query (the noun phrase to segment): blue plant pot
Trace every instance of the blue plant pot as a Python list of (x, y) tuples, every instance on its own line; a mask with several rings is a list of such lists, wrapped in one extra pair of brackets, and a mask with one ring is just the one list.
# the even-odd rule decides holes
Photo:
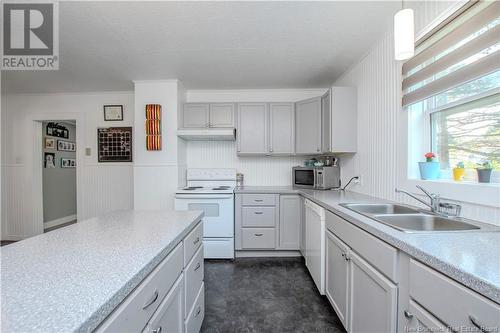
[(420, 171), (421, 179), (426, 180), (440, 179), (440, 163), (438, 162), (418, 162)]

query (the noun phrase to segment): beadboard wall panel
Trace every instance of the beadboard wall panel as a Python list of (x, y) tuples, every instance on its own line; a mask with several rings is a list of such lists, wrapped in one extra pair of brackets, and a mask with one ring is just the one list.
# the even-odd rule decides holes
[[(403, 186), (407, 169), (406, 162), (408, 158), (408, 122), (407, 113), (401, 109), (401, 63), (394, 60), (393, 32), (389, 31), (371, 50), (368, 55), (336, 81), (333, 85), (357, 86), (358, 102), (358, 153), (354, 155), (345, 155), (341, 156), (342, 175), (343, 183), (351, 177), (357, 175), (361, 175), (361, 184), (352, 186), (350, 190), (386, 199), (417, 205), (418, 203), (404, 195), (395, 193), (395, 188)], [(447, 2), (426, 1), (415, 3), (416, 31), (424, 29), (432, 23), (452, 6), (456, 5), (457, 1)], [(462, 216), (486, 222), (500, 225), (500, 209), (496, 207), (485, 206), (468, 202), (455, 201), (463, 206)]]
[(187, 163), (189, 168), (236, 168), (239, 172), (244, 173), (245, 185), (254, 186), (283, 186), (290, 185), (292, 180), (291, 167), (298, 165), (302, 165), (306, 157), (284, 157), (262, 156), (252, 156), (238, 157), (236, 154), (236, 146), (235, 142), (225, 141), (220, 142), (214, 141), (189, 141), (187, 145)]

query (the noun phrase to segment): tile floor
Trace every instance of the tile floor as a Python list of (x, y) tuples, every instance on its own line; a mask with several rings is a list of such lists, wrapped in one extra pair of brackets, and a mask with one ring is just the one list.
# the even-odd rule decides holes
[(297, 332), (311, 333), (316, 332), (346, 332), (325, 296), (320, 296), (312, 279), (309, 274), (302, 258), (241, 258), (231, 261), (205, 260), (205, 303), (206, 307), (204, 323), (201, 331), (205, 333), (219, 332), (228, 333), (274, 333)]

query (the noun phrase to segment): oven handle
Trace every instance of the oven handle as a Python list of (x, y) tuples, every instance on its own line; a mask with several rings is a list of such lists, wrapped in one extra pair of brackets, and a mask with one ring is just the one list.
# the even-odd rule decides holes
[(234, 196), (231, 194), (225, 195), (199, 194), (176, 194), (175, 197), (177, 199), (230, 199)]

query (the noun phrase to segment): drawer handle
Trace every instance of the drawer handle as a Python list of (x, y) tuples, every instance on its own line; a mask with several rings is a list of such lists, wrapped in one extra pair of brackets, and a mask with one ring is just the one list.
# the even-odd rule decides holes
[(255, 212), (253, 213), (257, 215), (261, 215), (264, 213), (260, 211), (261, 212)]
[(414, 315), (410, 312), (408, 310), (404, 310), (404, 314), (405, 318), (410, 319), (412, 319)]
[(255, 233), (254, 235), (258, 237), (263, 236), (263, 234), (261, 233)]
[(197, 244), (200, 240), (199, 236), (198, 238), (197, 236), (196, 240), (194, 240), (193, 244)]
[(196, 313), (194, 317), (196, 318), (201, 312), (201, 307), (199, 306)]
[(195, 271), (197, 271), (199, 268), (200, 270), (201, 264), (199, 263), (198, 262), (194, 270)]
[(341, 254), (342, 257), (345, 257), (346, 255), (343, 251)]
[(264, 200), (262, 199), (254, 199), (255, 202), (261, 202)]
[(142, 309), (144, 310), (154, 303), (155, 303), (158, 298), (159, 295), (157, 290), (155, 290), (153, 297), (147, 302), (144, 304)]
[(482, 332), (494, 332), (489, 330), (485, 327), (485, 326), (480, 323), (474, 316), (470, 315), (469, 314), (469, 319), (472, 324)]
[(161, 326), (159, 327), (158, 328), (153, 330), (152, 333), (161, 333), (162, 331), (162, 327)]

